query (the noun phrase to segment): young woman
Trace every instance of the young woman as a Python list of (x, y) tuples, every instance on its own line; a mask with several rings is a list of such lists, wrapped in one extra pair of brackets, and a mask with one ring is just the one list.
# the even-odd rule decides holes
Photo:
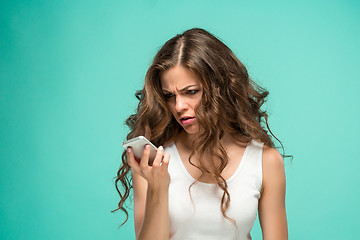
[[(122, 209), (127, 214), (124, 203), (133, 187), (135, 234), (137, 239), (154, 239), (158, 240), (189, 239), (251, 239), (250, 232), (258, 212), (264, 240), (275, 240), (287, 239), (287, 223), (285, 205), (285, 176), (282, 156), (275, 148), (267, 122), (267, 113), (260, 109), (269, 93), (250, 80), (246, 69), (227, 46), (214, 36), (205, 30), (196, 28), (177, 35), (165, 43), (156, 55), (146, 74), (144, 88), (137, 95), (139, 102), (137, 113), (127, 118), (127, 124), (131, 130), (126, 139), (142, 135), (159, 147), (154, 162), (149, 165), (149, 146), (144, 148), (142, 159), (135, 159), (131, 148), (124, 152), (121, 166), (116, 179), (116, 186), (121, 198), (118, 209)], [(121, 181), (123, 192), (117, 187)], [(132, 182), (128, 175), (131, 169)]]

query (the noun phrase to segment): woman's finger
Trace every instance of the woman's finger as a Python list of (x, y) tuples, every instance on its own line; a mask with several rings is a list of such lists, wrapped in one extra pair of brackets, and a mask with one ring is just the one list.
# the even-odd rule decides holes
[(162, 163), (161, 167), (165, 170), (167, 171), (170, 159), (170, 154), (165, 152), (164, 155), (162, 162)]
[(140, 170), (139, 164), (138, 163), (135, 159), (132, 148), (130, 147), (128, 147), (126, 152), (127, 156), (127, 160), (129, 165), (135, 172), (139, 172)]
[(157, 151), (155, 158), (152, 164), (153, 167), (159, 167), (161, 163), (163, 156), (163, 148), (164, 147), (160, 146)]
[(146, 144), (144, 149), (143, 152), (140, 162), (140, 166), (143, 168), (145, 168), (149, 166), (149, 162), (150, 150), (150, 145)]

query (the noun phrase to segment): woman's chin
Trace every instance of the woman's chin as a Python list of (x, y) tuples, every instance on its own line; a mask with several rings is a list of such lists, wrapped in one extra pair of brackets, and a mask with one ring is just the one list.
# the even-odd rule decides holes
[(188, 127), (183, 127), (184, 131), (188, 134), (195, 135), (198, 133), (199, 133), (199, 129), (198, 126), (190, 126)]

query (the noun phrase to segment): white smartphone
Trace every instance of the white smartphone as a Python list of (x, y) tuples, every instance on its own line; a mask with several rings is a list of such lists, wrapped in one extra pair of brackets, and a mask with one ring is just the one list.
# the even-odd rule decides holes
[(157, 148), (147, 139), (143, 136), (140, 136), (133, 138), (124, 142), (123, 141), (123, 145), (124, 149), (126, 149), (130, 146), (133, 150), (134, 156), (140, 161), (141, 158), (146, 144), (150, 145), (150, 164), (154, 160), (157, 152)]

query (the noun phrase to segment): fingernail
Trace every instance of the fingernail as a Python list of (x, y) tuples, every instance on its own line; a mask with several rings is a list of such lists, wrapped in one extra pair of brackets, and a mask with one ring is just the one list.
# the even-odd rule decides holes
[(160, 151), (163, 151), (163, 146), (161, 146), (157, 149)]
[(150, 145), (146, 145), (145, 149), (146, 147), (146, 150), (148, 150), (150, 149)]
[(131, 148), (129, 146), (127, 149), (128, 154), (129, 153), (131, 152)]

